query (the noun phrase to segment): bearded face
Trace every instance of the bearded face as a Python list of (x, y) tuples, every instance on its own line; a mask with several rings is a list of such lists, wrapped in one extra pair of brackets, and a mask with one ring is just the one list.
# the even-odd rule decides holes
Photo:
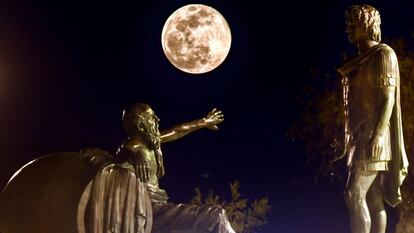
[(124, 110), (123, 117), (123, 121), (124, 129), (131, 135), (135, 135), (141, 138), (148, 147), (152, 149), (156, 149), (160, 148), (161, 138), (160, 140), (159, 123), (159, 118), (155, 114), (153, 110), (146, 104), (142, 103), (138, 103), (131, 106)]
[(150, 148), (154, 149), (158, 149), (160, 146), (161, 139), (160, 138), (160, 134), (158, 120), (155, 121), (151, 120), (147, 120), (142, 123), (144, 126), (142, 132), (144, 139)]
[(139, 114), (140, 121), (138, 123), (137, 121), (139, 131), (142, 137), (150, 148), (153, 149), (158, 149), (160, 146), (161, 141), (160, 137), (159, 124), (159, 119), (155, 114), (151, 108), (148, 108), (146, 111)]

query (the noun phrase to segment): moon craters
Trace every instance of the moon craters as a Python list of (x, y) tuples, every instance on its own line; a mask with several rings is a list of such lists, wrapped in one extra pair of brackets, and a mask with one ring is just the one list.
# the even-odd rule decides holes
[(162, 36), (162, 43), (164, 52), (171, 63), (177, 68), (189, 73), (204, 73), (214, 69), (223, 62), (229, 51), (231, 42), (231, 34), (227, 23), (221, 14), (214, 9), (205, 5), (195, 4), (191, 4), (183, 7), (179, 9), (170, 16), (164, 26)]

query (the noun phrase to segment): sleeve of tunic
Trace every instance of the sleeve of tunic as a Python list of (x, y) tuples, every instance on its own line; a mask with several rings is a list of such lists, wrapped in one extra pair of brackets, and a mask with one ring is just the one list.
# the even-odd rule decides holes
[(391, 48), (387, 46), (378, 51), (377, 59), (378, 63), (378, 85), (381, 86), (396, 86), (397, 80), (396, 80), (399, 75), (399, 71), (398, 62), (396, 55), (392, 48)]

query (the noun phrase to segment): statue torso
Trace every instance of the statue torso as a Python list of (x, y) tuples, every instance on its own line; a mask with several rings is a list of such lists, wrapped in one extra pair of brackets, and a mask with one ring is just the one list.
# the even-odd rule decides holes
[[(145, 186), (153, 202), (159, 201), (163, 202), (169, 200), (165, 190), (159, 187), (158, 166), (156, 154), (154, 149), (148, 148), (144, 143), (139, 140), (128, 138), (123, 144), (119, 150), (126, 149), (132, 152), (132, 156), (142, 156), (143, 160), (148, 163), (150, 168), (149, 179), (145, 184)], [(129, 161), (128, 166), (134, 170), (133, 166)]]
[[(383, 97), (381, 88), (385, 86), (395, 86), (395, 81), (398, 76), (398, 65), (396, 56), (393, 50), (389, 47), (385, 45), (378, 45), (360, 56), (355, 58), (349, 62), (352, 66), (347, 67), (349, 71), (345, 77), (348, 80), (344, 82), (344, 97), (346, 97), (345, 104), (345, 113), (347, 132), (350, 137), (348, 142), (349, 152), (348, 164), (358, 161), (374, 161), (371, 155), (369, 144), (371, 138), (378, 125), (382, 107)], [(377, 160), (382, 161), (389, 161), (391, 158), (391, 147), (389, 126), (387, 127), (382, 138), (385, 148)]]
[(348, 97), (349, 117), (349, 123), (351, 134), (368, 134), (375, 129), (378, 119), (380, 105), (378, 79), (378, 66), (375, 56), (367, 62), (361, 67), (352, 71), (349, 75), (349, 93)]

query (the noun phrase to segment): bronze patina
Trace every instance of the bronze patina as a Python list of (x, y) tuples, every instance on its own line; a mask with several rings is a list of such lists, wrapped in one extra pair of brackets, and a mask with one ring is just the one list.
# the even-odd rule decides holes
[(224, 120), (222, 112), (214, 109), (203, 118), (176, 126), (160, 132), (158, 128), (159, 119), (149, 105), (139, 102), (124, 109), (122, 123), (128, 135), (115, 154), (96, 148), (88, 148), (78, 153), (60, 153), (43, 156), (22, 167), (9, 181), (0, 196), (0, 233), (19, 233), (23, 232), (40, 233), (100, 233), (105, 232), (128, 233), (165, 233), (169, 232), (192, 233), (234, 233), (223, 209), (216, 206), (201, 206), (167, 203), (168, 197), (165, 191), (159, 187), (158, 180), (165, 175), (161, 144), (178, 139), (196, 130), (204, 128), (218, 130), (217, 125)]
[(407, 173), (408, 162), (404, 146), (400, 101), (400, 80), (397, 56), (391, 47), (381, 42), (380, 17), (379, 11), (369, 5), (355, 5), (348, 8), (346, 12), (346, 30), (349, 41), (357, 47), (359, 54), (347, 62), (339, 69), (339, 73), (342, 75), (345, 123), (345, 151), (341, 157), (346, 155), (348, 159), (349, 174), (345, 194), (346, 202), (349, 212), (352, 233), (385, 233), (387, 218), (384, 206), (384, 199), (390, 206), (395, 206), (401, 202), (400, 187)]
[(168, 130), (159, 131), (158, 126), (159, 119), (151, 108), (147, 104), (139, 103), (130, 106), (124, 110), (123, 117), (123, 122), (124, 128), (129, 136), (124, 140), (117, 153), (117, 157), (122, 161), (128, 161), (132, 166), (139, 179), (143, 182), (150, 197), (153, 209), (153, 228), (152, 232), (156, 233), (171, 232), (194, 233), (210, 232), (221, 233), (234, 233), (223, 209), (219, 207), (201, 207), (193, 205), (167, 203), (168, 197), (165, 191), (159, 187), (159, 180), (165, 173), (161, 148), (162, 143), (173, 141), (178, 139), (198, 129), (206, 128), (214, 130), (218, 130), (217, 124), (221, 123), (224, 120), (222, 112), (214, 109), (201, 119), (178, 125)]

